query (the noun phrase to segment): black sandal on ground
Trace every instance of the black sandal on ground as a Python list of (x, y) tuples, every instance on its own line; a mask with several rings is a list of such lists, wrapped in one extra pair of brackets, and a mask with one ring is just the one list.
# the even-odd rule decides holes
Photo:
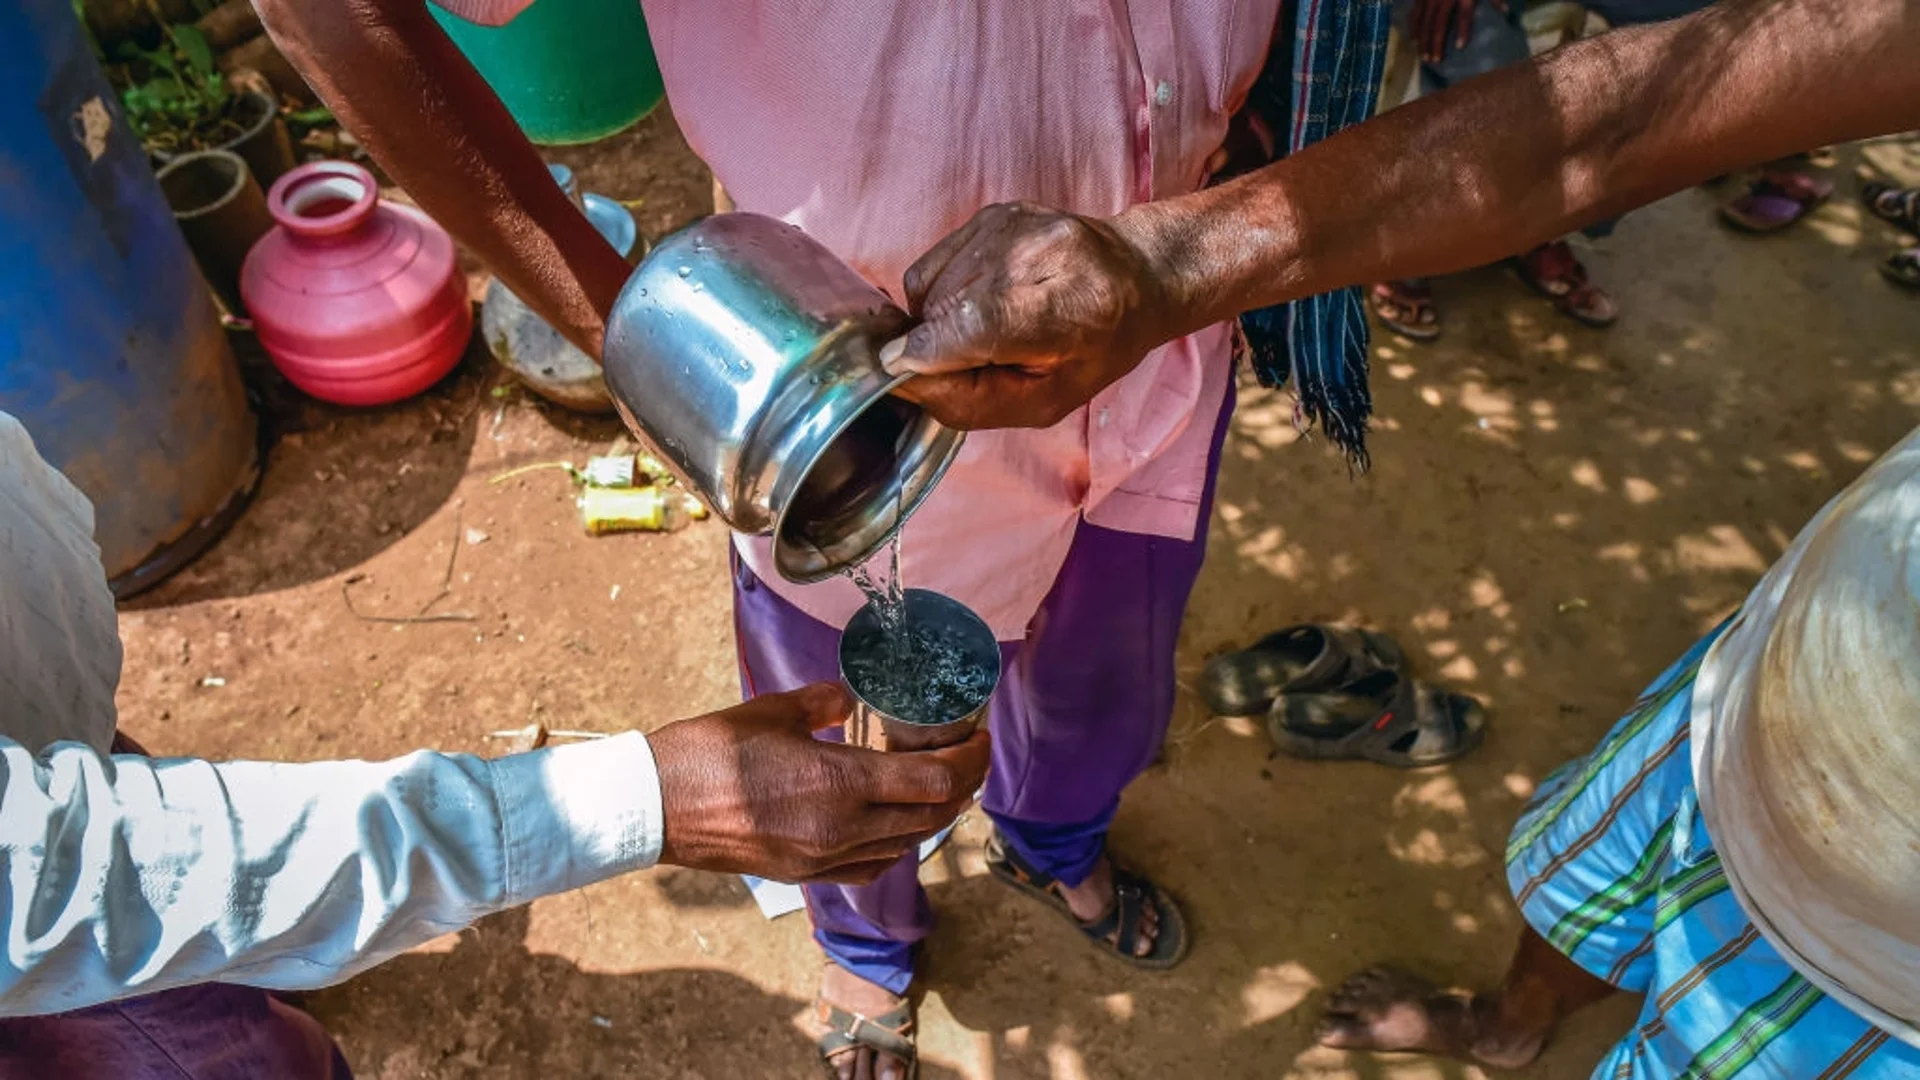
[(914, 1037), (914, 1017), (911, 1003), (904, 1001), (897, 1007), (879, 1016), (869, 1017), (846, 1010), (823, 1000), (815, 999), (814, 1018), (829, 1029), (815, 1041), (828, 1078), (838, 1079), (837, 1061), (864, 1048), (900, 1059), (906, 1064), (906, 1077), (910, 1080), (917, 1076), (917, 1048)]
[(1398, 671), (1380, 671), (1332, 690), (1284, 695), (1271, 707), (1267, 730), (1277, 749), (1294, 756), (1317, 760), (1367, 760), (1397, 768), (1415, 768), (1452, 762), (1477, 748), (1485, 738), (1486, 712), (1476, 699), (1419, 682)]
[(1862, 185), (1861, 198), (1868, 209), (1877, 217), (1906, 231), (1920, 234), (1920, 188), (1902, 188), (1878, 182), (1869, 182)]
[(1920, 246), (1897, 252), (1880, 264), (1880, 271), (1889, 281), (1906, 288), (1920, 290)]
[(1404, 670), (1406, 657), (1392, 638), (1376, 632), (1322, 624), (1302, 624), (1275, 632), (1244, 649), (1220, 655), (1207, 663), (1199, 682), (1199, 691), (1213, 713), (1222, 716), (1254, 716), (1266, 713), (1283, 693), (1308, 692), (1335, 687), (1380, 670)]
[[(1089, 922), (1080, 920), (1068, 906), (1058, 880), (1031, 866), (996, 833), (989, 842), (986, 862), (992, 875), (1011, 887), (1045, 903), (1072, 923), (1094, 946), (1130, 964), (1155, 971), (1173, 968), (1186, 956), (1189, 941), (1183, 913), (1171, 893), (1114, 863), (1114, 903), (1104, 915)], [(1151, 899), (1157, 914), (1157, 929), (1151, 950), (1145, 956), (1135, 955), (1147, 900)]]

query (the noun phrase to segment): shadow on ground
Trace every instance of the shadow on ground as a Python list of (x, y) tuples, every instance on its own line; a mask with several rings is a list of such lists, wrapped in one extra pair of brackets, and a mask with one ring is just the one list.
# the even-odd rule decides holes
[[(453, 937), (441, 951), (413, 953), (392, 961), (383, 971), (424, 991), (404, 1009), (389, 1009), (376, 988), (360, 981), (307, 1002), (317, 1017), (329, 1027), (352, 1026), (363, 1038), (406, 1047), (383, 1061), (376, 1076), (450, 1075), (552, 1077), (749, 1077), (790, 1075), (788, 1063), (804, 1062), (811, 1042), (790, 1022), (804, 1002), (763, 991), (741, 976), (719, 970), (673, 969), (635, 975), (594, 974), (561, 957), (530, 952), (525, 945), (530, 915), (523, 909), (494, 916)], [(936, 1067), (921, 1071), (930, 1080), (945, 1080), (958, 1074)]]

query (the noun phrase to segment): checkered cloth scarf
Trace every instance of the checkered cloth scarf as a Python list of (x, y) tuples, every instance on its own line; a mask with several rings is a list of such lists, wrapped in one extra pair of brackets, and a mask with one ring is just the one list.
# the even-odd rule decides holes
[[(1372, 115), (1381, 79), (1392, 12), (1391, 0), (1294, 0), (1290, 25), (1284, 13), (1266, 64), (1255, 83), (1240, 119), (1262, 136), (1240, 141), (1265, 160), (1246, 161), (1236, 153), (1234, 173), (1286, 156)], [(1318, 424), (1358, 470), (1369, 464), (1365, 441), (1372, 404), (1368, 381), (1368, 329), (1362, 288), (1353, 287), (1245, 313), (1239, 323), (1255, 371), (1263, 385), (1280, 386), (1291, 378), (1297, 399), (1296, 415), (1304, 425)], [(1291, 39), (1291, 55), (1280, 45)]]

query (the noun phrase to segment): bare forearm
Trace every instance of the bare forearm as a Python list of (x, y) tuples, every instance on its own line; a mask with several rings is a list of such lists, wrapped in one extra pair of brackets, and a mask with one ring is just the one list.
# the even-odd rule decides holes
[(388, 173), (424, 208), (555, 326), (594, 357), (599, 357), (605, 317), (629, 271), (625, 262), (553, 183), (542, 161), (497, 98), (429, 16), (423, 0), (257, 0), (263, 21), (281, 50)]
[(1920, 126), (1920, 0), (1728, 0), (1691, 18), (1593, 38), (1382, 115), (1289, 159), (1219, 188), (1130, 210), (1120, 221), (1168, 273), (1179, 311), (1177, 333), (1261, 306), (1349, 285), (1462, 269), (1494, 260), (1735, 168), (1828, 143)]

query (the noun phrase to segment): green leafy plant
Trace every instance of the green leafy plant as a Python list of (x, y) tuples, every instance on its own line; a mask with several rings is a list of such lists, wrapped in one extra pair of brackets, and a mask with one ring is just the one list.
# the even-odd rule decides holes
[(127, 66), (122, 99), (130, 123), (150, 150), (175, 153), (218, 146), (243, 132), (233, 114), (238, 99), (216, 66), (212, 50), (204, 35), (192, 24), (165, 25), (160, 46), (149, 50), (127, 41), (119, 46), (119, 56)]
[(104, 57), (97, 38), (86, 16), (85, 0), (71, 0), (72, 9), (79, 23), (93, 53), (96, 57), (104, 61)]

